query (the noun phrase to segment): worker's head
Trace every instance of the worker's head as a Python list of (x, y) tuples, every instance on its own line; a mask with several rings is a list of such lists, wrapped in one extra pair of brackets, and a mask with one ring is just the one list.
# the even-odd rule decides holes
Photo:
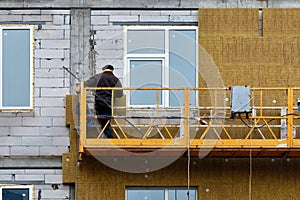
[(114, 70), (114, 67), (111, 65), (105, 65), (106, 66), (102, 67), (102, 70), (108, 70), (106, 69), (110, 70)]

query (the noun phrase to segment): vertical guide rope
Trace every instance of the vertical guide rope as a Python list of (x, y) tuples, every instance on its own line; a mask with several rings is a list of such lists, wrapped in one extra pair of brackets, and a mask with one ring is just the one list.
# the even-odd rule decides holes
[[(252, 198), (251, 195), (252, 197), (252, 150), (250, 146), (249, 161), (250, 159), (249, 166), (249, 200), (253, 199)], [(250, 139), (252, 143), (252, 136)]]
[(188, 156), (187, 171), (187, 185), (188, 183), (187, 188), (188, 186), (187, 190), (188, 188), (187, 195), (187, 199), (190, 200), (190, 140), (188, 136), (188, 141), (187, 150)]
[[(249, 158), (249, 189), (248, 187), (249, 192), (248, 195), (248, 199), (251, 200), (252, 198), (252, 133), (249, 138), (250, 140)], [(252, 102), (254, 106), (254, 90), (252, 93)], [(252, 121), (251, 119), (252, 124), (254, 122), (255, 125), (255, 121)], [(254, 112), (255, 112), (255, 110), (251, 111)]]

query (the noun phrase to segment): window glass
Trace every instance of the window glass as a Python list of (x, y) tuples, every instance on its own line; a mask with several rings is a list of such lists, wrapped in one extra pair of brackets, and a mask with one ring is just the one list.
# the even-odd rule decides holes
[(188, 190), (184, 189), (169, 189), (168, 191), (168, 195), (169, 199), (167, 200), (196, 200), (196, 190), (194, 189), (190, 189), (189, 192), (189, 199), (188, 196)]
[(162, 189), (128, 189), (127, 192), (127, 200), (165, 200), (164, 197), (164, 190)]
[(191, 187), (188, 191), (186, 187), (148, 187), (127, 187), (126, 190), (126, 200), (197, 200), (197, 188), (193, 187)]
[(0, 200), (32, 200), (34, 196), (33, 190), (34, 192), (33, 185), (0, 185)]
[[(170, 30), (169, 33), (170, 54), (169, 57), (169, 77), (170, 82), (169, 83), (169, 87), (174, 88), (188, 87), (192, 88), (196, 87), (196, 46), (197, 48), (196, 41), (196, 30)], [(173, 91), (170, 94), (170, 106), (182, 106), (184, 102), (184, 95), (183, 91)], [(190, 97), (192, 106), (195, 106), (196, 104), (195, 92), (193, 92)]]
[(163, 54), (165, 49), (164, 31), (162, 30), (129, 30), (127, 33), (127, 45), (128, 53), (133, 54)]
[(30, 69), (31, 65), (30, 60), (30, 30), (26, 29), (4, 29), (2, 32), (3, 45), (2, 56), (2, 94), (2, 103), (3, 107), (26, 107), (30, 106), (30, 75), (31, 71)]
[(0, 84), (0, 110), (15, 110), (19, 111), (23, 110), (25, 111), (33, 109), (33, 26), (27, 25), (21, 25), (19, 26), (14, 25), (10, 26), (0, 26), (0, 75), (1, 79)]
[[(162, 60), (130, 60), (130, 87), (135, 88), (162, 88)], [(130, 96), (130, 105), (153, 105), (162, 103), (161, 98), (161, 91), (149, 90), (132, 90)], [(156, 96), (158, 91), (159, 95), (159, 102), (156, 102), (157, 100)]]
[(2, 200), (29, 200), (29, 189), (21, 188), (5, 188), (7, 189), (2, 189)]

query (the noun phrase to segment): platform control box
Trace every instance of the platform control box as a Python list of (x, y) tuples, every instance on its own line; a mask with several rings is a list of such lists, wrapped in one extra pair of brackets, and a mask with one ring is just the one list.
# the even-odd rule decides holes
[(250, 102), (251, 98), (250, 91), (250, 86), (232, 86), (231, 89), (231, 112), (232, 114), (239, 113), (249, 113), (251, 112), (250, 107)]

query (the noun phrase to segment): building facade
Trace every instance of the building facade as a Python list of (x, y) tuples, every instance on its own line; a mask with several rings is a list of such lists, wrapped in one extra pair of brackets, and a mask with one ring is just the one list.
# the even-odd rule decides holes
[[(115, 65), (115, 73), (125, 87), (135, 87), (151, 82), (153, 87), (193, 87), (239, 85), (251, 84), (257, 87), (268, 87), (299, 86), (297, 68), (300, 64), (300, 25), (296, 23), (300, 15), (300, 2), (291, 0), (281, 1), (274, 0), (258, 1), (254, 0), (198, 1), (101, 1), (88, 0), (68, 1), (41, 1), (2, 0), (0, 4), (1, 50), (1, 73), (0, 154), (0, 178), (2, 199), (105, 199), (160, 199), (187, 199), (186, 192), (189, 191), (189, 199), (297, 199), (299, 191), (299, 159), (286, 157), (257, 159), (253, 161), (253, 168), (249, 167), (249, 158), (200, 158), (196, 155), (188, 165), (187, 156), (172, 158), (164, 164), (153, 167), (153, 170), (130, 171), (130, 166), (116, 168), (102, 160), (87, 157), (78, 165), (75, 154), (76, 131), (66, 125), (69, 105), (66, 96), (75, 94), (75, 85), (79, 81), (64, 68), (66, 68), (80, 79), (85, 80), (101, 70), (102, 66), (109, 64)], [(202, 63), (199, 46), (203, 47), (213, 60), (219, 72), (218, 76), (211, 71), (202, 73), (199, 67)], [(126, 104), (133, 106), (145, 101), (143, 94), (138, 94), (135, 99), (126, 98)], [(174, 102), (171, 97), (163, 100), (164, 105), (176, 105), (183, 102)], [(155, 67), (135, 71), (134, 67), (142, 65)], [(168, 52), (176, 52), (187, 60), (179, 58)], [(151, 38), (150, 43), (144, 42), (144, 38)], [(259, 45), (263, 46), (261, 51), (256, 51)], [(27, 63), (25, 72), (22, 64)], [(182, 46), (189, 51), (181, 51)], [(153, 74), (161, 74), (159, 79)], [(68, 165), (70, 159), (74, 164)], [(150, 78), (145, 81), (147, 74)], [(174, 72), (180, 72), (180, 76)]]

